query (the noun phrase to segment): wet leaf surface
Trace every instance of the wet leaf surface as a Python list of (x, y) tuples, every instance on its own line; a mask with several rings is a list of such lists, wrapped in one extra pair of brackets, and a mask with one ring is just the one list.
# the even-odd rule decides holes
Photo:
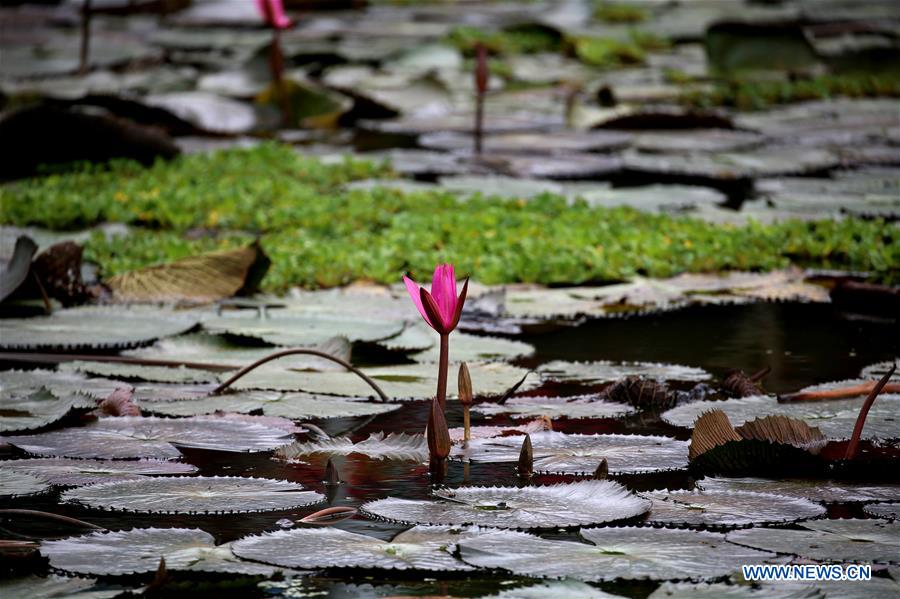
[(87, 459), (49, 458), (4, 460), (3, 470), (28, 473), (39, 477), (54, 485), (69, 486), (79, 486), (115, 480), (138, 480), (151, 475), (165, 475), (188, 474), (198, 471), (195, 465), (172, 461), (143, 459), (134, 461)]
[(390, 433), (386, 435), (382, 433), (374, 433), (366, 439), (355, 443), (347, 437), (325, 439), (301, 443), (296, 442), (290, 445), (278, 449), (275, 453), (276, 458), (290, 461), (316, 454), (343, 455), (360, 454), (376, 459), (389, 460), (402, 460), (422, 462), (428, 460), (428, 449), (423, 434)]
[(43, 492), (50, 488), (50, 483), (42, 477), (29, 473), (5, 468), (0, 471), (0, 495), (6, 498), (33, 495)]
[(824, 508), (807, 500), (776, 495), (769, 493), (759, 493), (743, 491), (656, 491), (642, 495), (653, 502), (653, 507), (646, 521), (657, 524), (720, 527), (741, 527), (755, 525), (788, 522), (819, 517), (827, 513)]
[(592, 418), (615, 418), (635, 412), (632, 407), (624, 404), (599, 400), (591, 396), (586, 396), (582, 398), (562, 397), (528, 397), (514, 397), (501, 404), (497, 403), (482, 402), (472, 406), (472, 411), (486, 416), (507, 415), (515, 419), (538, 417), (545, 416), (552, 419), (561, 418), (573, 419)]

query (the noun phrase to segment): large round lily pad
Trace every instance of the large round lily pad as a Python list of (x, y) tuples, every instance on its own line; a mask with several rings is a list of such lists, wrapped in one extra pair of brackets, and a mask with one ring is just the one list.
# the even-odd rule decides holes
[(467, 487), (435, 492), (436, 500), (411, 500), (396, 498), (381, 499), (364, 504), (360, 510), (373, 517), (401, 523), (455, 525), (474, 524), (501, 528), (532, 529), (570, 527), (623, 520), (643, 514), (651, 507), (649, 502), (632, 494), (621, 485), (612, 481), (589, 480), (573, 483), (519, 488), (513, 487)]
[(881, 503), (871, 504), (864, 506), (863, 511), (872, 516), (894, 520), (900, 518), (900, 502), (894, 502), (892, 503)]
[[(746, 584), (671, 582), (663, 582), (647, 599), (751, 599), (755, 598), (778, 599), (823, 599), (829, 596), (822, 593), (822, 583), (818, 582), (803, 583), (787, 583), (779, 581), (758, 586)], [(855, 582), (850, 584), (859, 585)]]
[[(765, 396), (751, 396), (720, 401), (703, 401), (686, 404), (664, 412), (661, 416), (664, 421), (672, 425), (690, 428), (701, 414), (709, 410), (720, 409), (727, 415), (732, 425), (738, 427), (747, 421), (771, 415), (780, 415), (801, 419), (811, 426), (818, 427), (826, 436), (838, 439), (849, 438), (853, 430), (863, 398), (813, 402), (795, 402), (779, 403), (775, 397)], [(892, 438), (900, 435), (897, 424), (900, 419), (900, 394), (882, 394), (870, 409), (862, 434), (863, 438)]]
[(498, 403), (482, 402), (473, 406), (471, 411), (490, 416), (504, 414), (516, 419), (546, 416), (552, 419), (563, 418), (571, 419), (590, 418), (615, 418), (632, 413), (636, 410), (631, 406), (624, 404), (592, 399), (588, 396), (568, 397), (544, 397), (528, 396), (511, 398), (502, 404)]
[(101, 589), (95, 589), (96, 582), (92, 579), (54, 575), (43, 577), (31, 575), (25, 577), (0, 580), (0, 596), (11, 599), (111, 599), (122, 594), (122, 589), (105, 587)]
[(647, 520), (657, 524), (719, 527), (738, 527), (762, 524), (789, 522), (822, 516), (827, 511), (823, 507), (804, 499), (786, 497), (773, 494), (744, 491), (657, 491), (643, 494), (654, 503)]
[[(495, 360), (512, 360), (530, 355), (534, 352), (534, 347), (524, 342), (496, 337), (470, 335), (463, 333), (455, 333), (452, 338), (449, 347), (449, 359), (454, 362), (471, 362)], [(439, 348), (437, 342), (427, 350), (409, 355), (415, 362), (429, 362), (436, 363), (439, 359)], [(473, 379), (473, 386), (477, 384)]]
[(614, 381), (629, 376), (641, 376), (658, 380), (701, 381), (711, 378), (710, 374), (699, 368), (667, 364), (630, 362), (623, 362), (619, 363), (606, 361), (588, 362), (576, 362), (554, 361), (542, 365), (538, 370), (546, 380), (569, 383), (594, 384)]
[(276, 345), (287, 346), (310, 346), (322, 343), (334, 337), (343, 336), (354, 342), (362, 341), (373, 342), (396, 336), (403, 330), (404, 324), (403, 320), (380, 320), (344, 315), (309, 313), (301, 313), (294, 311), (272, 311), (265, 317), (260, 317), (256, 311), (241, 310), (235, 313), (225, 312), (221, 315), (204, 321), (203, 325), (206, 330), (215, 333), (236, 335), (257, 338)]
[[(0, 402), (15, 402), (41, 388), (46, 388), (58, 397), (80, 394), (96, 399), (102, 399), (107, 397), (118, 388), (125, 386), (121, 382), (98, 378), (88, 378), (79, 374), (54, 370), (35, 369), (24, 371), (17, 370), (3, 371), (0, 377)], [(94, 402), (85, 401), (84, 406), (78, 407), (91, 407)]]
[(3, 462), (3, 469), (36, 475), (55, 485), (76, 486), (119, 480), (138, 480), (150, 475), (190, 474), (198, 469), (193, 465), (174, 461), (145, 459), (139, 460), (115, 460), (51, 458), (9, 460)]
[(32, 435), (11, 437), (7, 441), (25, 451), (37, 455), (79, 458), (123, 459), (149, 457), (167, 459), (181, 457), (175, 446), (232, 452), (267, 451), (288, 443), (291, 437), (285, 431), (254, 423), (211, 417), (176, 419), (149, 417), (117, 417), (100, 419), (83, 427), (69, 428)]
[(406, 570), (447, 571), (465, 571), (475, 569), (453, 557), (447, 550), (456, 542), (479, 534), (479, 530), (432, 526), (419, 526), (401, 533), (389, 541), (333, 528), (303, 528), (285, 531), (278, 531), (241, 539), (233, 544), (234, 554), (247, 559), (286, 567), (307, 569), (318, 568), (372, 568)]
[(860, 563), (883, 562), (900, 563), (900, 523), (881, 520), (844, 519), (840, 520), (821, 520), (801, 523), (802, 530), (793, 530), (769, 528), (754, 528), (728, 533), (727, 538), (732, 543), (764, 550), (795, 555), (805, 558), (834, 562), (856, 562)]
[[(608, 151), (625, 148), (633, 137), (627, 133), (611, 131), (561, 131), (542, 133), (498, 133), (485, 136), (483, 140), (483, 148), (485, 153), (534, 154), (543, 154), (573, 152)], [(448, 151), (469, 151), (472, 147), (472, 134), (452, 132), (439, 132), (421, 136), (419, 140), (420, 145), (427, 148)]]
[(6, 498), (32, 495), (44, 492), (50, 487), (50, 483), (42, 478), (26, 472), (21, 472), (3, 467), (0, 471), (0, 497)]
[(482, 535), (459, 543), (460, 556), (466, 562), (479, 567), (504, 569), (518, 575), (559, 578), (568, 577), (582, 581), (693, 579), (713, 579), (738, 571), (743, 564), (761, 563), (773, 554), (727, 543), (724, 535), (707, 532), (641, 527), (582, 529), (581, 536), (591, 543), (547, 540), (525, 533), (505, 531)]
[[(259, 389), (300, 390), (316, 394), (337, 395), (347, 397), (371, 397), (375, 395), (373, 389), (355, 374), (348, 372), (300, 372), (281, 370), (268, 370), (262, 368), (252, 372), (235, 383), (234, 387), (242, 389)], [(408, 399), (427, 399), (435, 395), (437, 380), (437, 365), (418, 363), (404, 365), (363, 368), (364, 372), (376, 382), (389, 397), (399, 400)], [(528, 375), (519, 390), (523, 391), (536, 387), (540, 382), (540, 377), (524, 369), (500, 362), (468, 364), (472, 381), (479, 396), (495, 396), (500, 395)], [(447, 395), (451, 398), (456, 396), (457, 377), (451, 376), (448, 382)], [(456, 372), (459, 364), (450, 364), (450, 372)]]
[(71, 351), (130, 348), (151, 343), (159, 338), (183, 333), (195, 326), (197, 322), (196, 316), (189, 313), (148, 307), (130, 306), (126, 308), (112, 307), (82, 307), (59, 310), (48, 316), (37, 316), (29, 318), (12, 318), (0, 320), (0, 347), (7, 350), (50, 351), (66, 350)]
[(900, 483), (866, 483), (847, 481), (812, 479), (784, 479), (776, 480), (750, 477), (742, 478), (729, 478), (709, 477), (698, 481), (697, 485), (708, 491), (754, 491), (806, 499), (817, 502), (830, 503), (864, 502), (873, 501), (900, 501)]
[[(534, 470), (538, 472), (576, 474), (592, 474), (603, 459), (607, 460), (610, 472), (619, 474), (653, 472), (686, 468), (688, 464), (688, 443), (667, 437), (653, 436), (609, 434), (592, 435), (570, 434), (553, 431), (544, 431), (531, 434), (534, 460)], [(516, 437), (502, 437), (490, 439), (472, 439), (466, 448), (455, 449), (453, 456), (478, 462), (517, 462), (522, 440)]]
[(65, 396), (58, 397), (46, 389), (39, 388), (30, 393), (24, 394), (3, 393), (0, 397), (0, 432), (13, 432), (30, 430), (53, 423), (67, 414), (71, 409), (91, 407), (95, 402), (86, 396), (70, 394)]
[(229, 544), (216, 546), (213, 535), (198, 529), (168, 528), (141, 528), (127, 530), (93, 533), (86, 535), (51, 541), (43, 541), (40, 552), (49, 559), (51, 567), (74, 574), (107, 575), (126, 575), (155, 572), (163, 558), (168, 571), (224, 572), (234, 574), (272, 576), (276, 568), (242, 560), (233, 555)]
[(201, 514), (244, 513), (285, 510), (313, 504), (325, 499), (322, 495), (289, 481), (258, 478), (197, 476), (193, 477), (168, 477), (104, 483), (73, 489), (62, 494), (62, 501), (81, 504), (90, 508), (145, 513), (180, 513)]
[(354, 443), (347, 437), (342, 437), (316, 440), (302, 443), (298, 442), (277, 449), (275, 453), (276, 458), (287, 460), (296, 460), (305, 456), (318, 454), (335, 455), (346, 455), (357, 454), (376, 459), (389, 460), (402, 460), (422, 462), (428, 460), (428, 447), (423, 434), (392, 433), (385, 435), (381, 432), (372, 434), (364, 440)]

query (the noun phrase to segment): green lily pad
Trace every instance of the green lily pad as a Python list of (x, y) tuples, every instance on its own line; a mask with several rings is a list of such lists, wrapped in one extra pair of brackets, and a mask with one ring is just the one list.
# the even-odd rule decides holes
[(71, 394), (63, 397), (58, 397), (46, 389), (41, 388), (26, 395), (17, 389), (15, 393), (4, 393), (0, 399), (0, 432), (15, 432), (31, 430), (50, 424), (59, 420), (69, 413), (73, 408), (92, 407), (95, 402), (88, 397)]
[(460, 559), (478, 567), (503, 569), (518, 575), (556, 578), (567, 577), (584, 581), (693, 579), (715, 579), (740, 570), (740, 565), (760, 563), (774, 554), (727, 543), (724, 535), (707, 532), (654, 528), (621, 527), (582, 529), (580, 535), (591, 544), (567, 541), (549, 540), (521, 532), (500, 531), (459, 542)]
[(412, 524), (459, 525), (472, 524), (501, 528), (528, 529), (570, 527), (610, 522), (639, 516), (649, 510), (650, 503), (632, 494), (620, 484), (610, 481), (588, 480), (574, 483), (519, 488), (513, 487), (467, 487), (437, 491), (434, 500), (410, 500), (391, 497), (365, 503), (360, 509), (369, 516), (393, 522)]
[[(595, 435), (571, 434), (554, 431), (542, 431), (531, 434), (534, 461), (533, 465), (535, 472), (574, 474), (592, 474), (603, 459), (607, 460), (610, 473), (625, 474), (654, 472), (687, 468), (688, 462), (688, 443), (667, 437), (655, 436), (605, 434)], [(466, 448), (456, 448), (453, 457), (479, 462), (517, 462), (522, 442), (521, 437), (501, 437), (499, 438), (470, 440)]]
[(42, 478), (29, 473), (3, 468), (0, 472), (0, 497), (9, 498), (39, 494), (50, 488), (50, 483)]
[(802, 530), (792, 530), (768, 528), (754, 528), (732, 532), (727, 535), (727, 540), (735, 544), (829, 562), (856, 562), (863, 563), (882, 562), (900, 563), (900, 523), (877, 520), (842, 519), (813, 521), (800, 524)]
[[(675, 426), (690, 428), (702, 413), (715, 409), (721, 409), (736, 428), (747, 421), (771, 415), (782, 415), (803, 420), (808, 424), (819, 428), (828, 437), (836, 439), (850, 438), (862, 402), (862, 398), (814, 402), (797, 402), (779, 403), (775, 397), (765, 396), (752, 396), (721, 401), (701, 401), (683, 405), (664, 412), (660, 417), (666, 422)], [(899, 436), (896, 423), (900, 418), (900, 394), (881, 394), (870, 410), (862, 434), (863, 438), (891, 438)]]
[(108, 482), (74, 489), (64, 492), (61, 498), (64, 502), (79, 504), (90, 508), (141, 513), (197, 514), (249, 513), (269, 511), (280, 511), (314, 504), (324, 499), (322, 495), (293, 482), (260, 478), (194, 476), (196, 477), (175, 477), (145, 478), (140, 480)]
[(472, 406), (471, 410), (486, 416), (507, 415), (515, 419), (540, 417), (545, 416), (552, 420), (560, 418), (572, 419), (589, 418), (615, 418), (633, 413), (636, 409), (629, 405), (593, 399), (589, 396), (565, 397), (528, 397), (512, 397), (502, 404), (497, 403), (481, 402)]
[(711, 379), (711, 375), (702, 369), (693, 367), (670, 364), (631, 362), (612, 362), (608, 361), (580, 362), (553, 361), (542, 365), (538, 370), (546, 380), (566, 383), (597, 384), (615, 381), (630, 376), (639, 376), (661, 381), (669, 380), (684, 381), (702, 381)]
[(270, 576), (276, 572), (275, 568), (241, 560), (232, 553), (230, 544), (216, 545), (214, 537), (207, 532), (197, 529), (173, 528), (136, 528), (128, 530), (101, 532), (51, 541), (44, 541), (41, 545), (41, 553), (48, 558), (53, 568), (74, 574), (85, 575), (119, 576), (154, 572), (158, 569), (160, 560), (164, 558), (167, 571), (216, 572), (256, 576)]
[(179, 419), (148, 417), (117, 417), (100, 419), (82, 427), (62, 429), (39, 434), (10, 437), (7, 442), (31, 454), (47, 456), (111, 459), (151, 458), (170, 459), (182, 456), (175, 446), (232, 452), (269, 451), (290, 441), (290, 435), (284, 431), (259, 424), (213, 417), (199, 417)]
[[(534, 347), (529, 344), (514, 340), (497, 337), (471, 335), (463, 333), (455, 333), (452, 338), (449, 348), (449, 359), (453, 362), (473, 362), (495, 360), (505, 360), (509, 361), (528, 356), (534, 353)], [(410, 358), (418, 362), (437, 363), (441, 354), (436, 344), (428, 350), (411, 354)], [(473, 380), (474, 385), (479, 384)]]
[(475, 569), (453, 557), (448, 550), (454, 543), (481, 533), (478, 529), (464, 529), (445, 527), (420, 526), (400, 533), (390, 541), (383, 540), (334, 528), (303, 528), (271, 532), (241, 539), (233, 544), (233, 549), (237, 556), (256, 561), (285, 567), (306, 569), (325, 568), (373, 568), (393, 570), (454, 571), (469, 571)]
[(730, 478), (708, 477), (698, 482), (698, 486), (708, 491), (754, 491), (769, 493), (827, 503), (843, 503), (877, 501), (900, 501), (900, 483), (863, 483), (857, 482), (814, 479), (784, 479), (776, 480), (757, 478)]
[(148, 344), (162, 337), (178, 335), (194, 327), (197, 322), (196, 316), (185, 312), (137, 306), (130, 306), (126, 308), (110, 307), (82, 307), (59, 310), (48, 316), (39, 316), (28, 318), (12, 318), (0, 320), (0, 348), (11, 351), (21, 350), (32, 351), (56, 351), (63, 350), (72, 352), (103, 349), (126, 349)]
[(826, 513), (826, 509), (805, 499), (786, 497), (773, 494), (744, 491), (656, 491), (642, 495), (653, 502), (653, 507), (646, 521), (657, 524), (720, 527), (741, 527), (753, 525), (782, 523), (819, 517)]
[(334, 455), (343, 455), (360, 454), (371, 458), (383, 460), (400, 460), (422, 462), (427, 461), (429, 454), (424, 435), (420, 434), (392, 433), (386, 435), (380, 432), (371, 434), (366, 440), (355, 443), (346, 437), (323, 439), (307, 442), (296, 442), (276, 450), (275, 457), (282, 460), (293, 461), (309, 455), (321, 454)]
[(116, 461), (92, 459), (46, 458), (28, 459), (8, 460), (3, 462), (4, 469), (36, 475), (54, 485), (69, 486), (79, 486), (115, 480), (138, 480), (150, 475), (162, 475), (189, 474), (197, 471), (197, 467), (190, 464), (167, 460), (142, 459), (125, 461), (121, 460)]
[(79, 373), (131, 382), (140, 381), (189, 384), (194, 383), (211, 383), (219, 380), (219, 374), (212, 371), (194, 368), (183, 367), (173, 367), (94, 361), (75, 360), (60, 365), (60, 371), (68, 373)]

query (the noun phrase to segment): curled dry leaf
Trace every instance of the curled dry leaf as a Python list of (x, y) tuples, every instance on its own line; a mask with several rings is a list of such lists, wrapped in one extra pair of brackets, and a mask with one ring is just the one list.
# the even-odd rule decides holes
[(123, 387), (117, 389), (106, 398), (99, 403), (97, 412), (101, 415), (114, 416), (141, 416), (140, 408), (132, 402), (133, 388), (127, 387)]
[(826, 442), (826, 438), (817, 427), (811, 427), (803, 421), (778, 415), (748, 421), (734, 430), (743, 439), (753, 439), (791, 445), (799, 448), (814, 450), (819, 448)]
[(357, 514), (358, 510), (355, 508), (343, 506), (337, 506), (324, 509), (310, 514), (298, 521), (302, 523), (321, 526), (328, 526), (342, 521), (351, 518)]
[(243, 248), (206, 253), (181, 259), (174, 262), (149, 267), (115, 276), (105, 282), (112, 291), (114, 299), (120, 302), (208, 303), (233, 296), (245, 288), (252, 288), (268, 267), (270, 261), (256, 242)]

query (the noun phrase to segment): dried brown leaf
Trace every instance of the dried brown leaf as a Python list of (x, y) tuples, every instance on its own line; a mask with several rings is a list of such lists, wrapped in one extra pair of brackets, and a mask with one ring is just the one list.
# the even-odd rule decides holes
[(704, 413), (696, 420), (689, 448), (689, 459), (693, 460), (710, 450), (731, 441), (741, 441), (740, 437), (732, 426), (727, 416), (722, 410), (716, 409)]

